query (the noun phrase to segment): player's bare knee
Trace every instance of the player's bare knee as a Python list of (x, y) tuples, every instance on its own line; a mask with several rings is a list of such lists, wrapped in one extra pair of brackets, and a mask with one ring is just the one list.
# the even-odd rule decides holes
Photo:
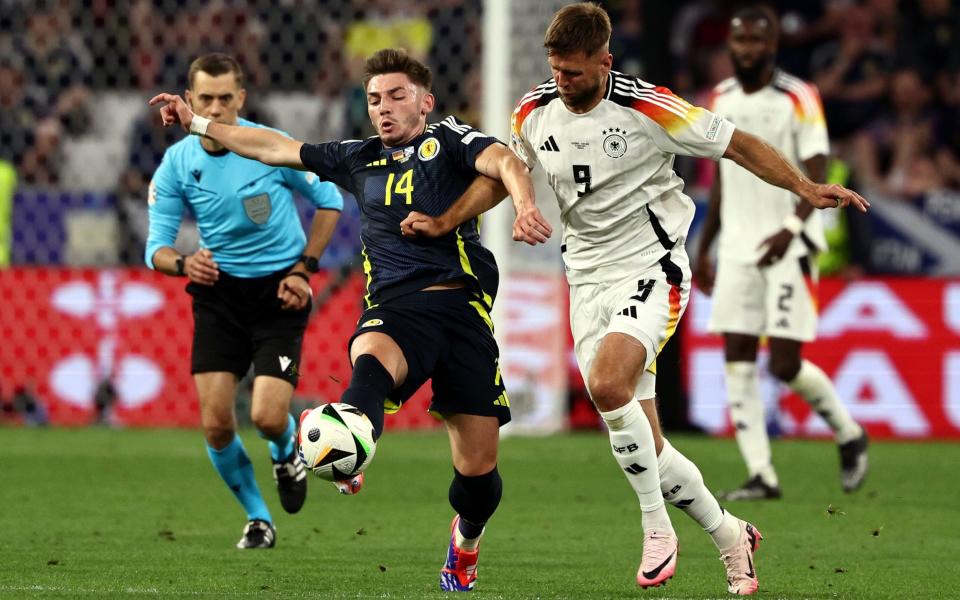
[(279, 435), (286, 431), (288, 424), (288, 417), (285, 411), (278, 410), (272, 407), (268, 408), (262, 407), (259, 408), (255, 407), (251, 411), (251, 421), (258, 431), (269, 437), (274, 437)]
[(203, 431), (207, 445), (216, 450), (220, 450), (229, 445), (235, 436), (235, 429), (228, 425), (216, 425), (212, 426), (204, 426)]
[(588, 387), (592, 399), (598, 410), (602, 412), (612, 411), (625, 405), (629, 402), (633, 400), (633, 392), (625, 383), (614, 378), (606, 377), (592, 374), (589, 378), (588, 383)]
[(771, 357), (771, 359), (768, 367), (769, 371), (774, 377), (783, 382), (788, 382), (795, 379), (800, 370), (801, 362), (799, 359), (794, 357), (784, 358)]
[(474, 477), (484, 475), (492, 471), (497, 466), (497, 459), (496, 452), (490, 453), (482, 453), (472, 456), (464, 457), (454, 465), (457, 471), (463, 475), (469, 477)]

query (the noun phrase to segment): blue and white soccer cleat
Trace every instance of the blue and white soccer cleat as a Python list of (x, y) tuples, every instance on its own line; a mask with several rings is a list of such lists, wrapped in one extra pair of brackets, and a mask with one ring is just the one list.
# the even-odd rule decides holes
[(440, 573), (440, 590), (451, 592), (465, 592), (473, 590), (477, 575), (477, 565), (479, 554), (479, 547), (473, 551), (466, 551), (457, 547), (455, 533), (459, 523), (459, 514), (452, 519), (451, 534), (446, 561)]

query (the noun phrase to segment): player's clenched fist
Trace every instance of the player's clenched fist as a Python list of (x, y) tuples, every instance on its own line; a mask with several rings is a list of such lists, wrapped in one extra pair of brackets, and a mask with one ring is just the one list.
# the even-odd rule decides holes
[(185, 131), (189, 132), (194, 114), (184, 100), (178, 95), (162, 93), (150, 99), (149, 105), (153, 106), (159, 104), (164, 103), (160, 110), (162, 121), (165, 126), (169, 126), (179, 122)]
[(445, 224), (440, 218), (434, 217), (415, 211), (411, 211), (405, 219), (400, 224), (402, 236), (415, 238), (420, 236), (429, 237), (439, 237), (449, 232), (451, 228)]

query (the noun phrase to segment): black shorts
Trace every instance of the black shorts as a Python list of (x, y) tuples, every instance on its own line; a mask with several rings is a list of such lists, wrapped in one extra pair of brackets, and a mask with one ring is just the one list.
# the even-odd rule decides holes
[(302, 343), (310, 312), (310, 303), (302, 310), (283, 310), (277, 295), (278, 286), (288, 270), (257, 278), (239, 278), (220, 272), (218, 281), (211, 287), (190, 282), (185, 288), (193, 298), (194, 333), (192, 353), (191, 373), (226, 371), (243, 377), (253, 362), (255, 376), (266, 375), (283, 379), (297, 386)]
[(428, 410), (441, 414), (465, 414), (497, 417), (501, 426), (510, 421), (509, 402), (499, 370), (499, 350), (494, 338), (490, 318), (482, 304), (465, 288), (460, 289), (421, 291), (402, 296), (366, 310), (361, 316), (347, 350), (357, 336), (370, 332), (379, 332), (390, 336), (402, 350), (408, 366), (407, 379), (384, 401), (387, 413), (396, 412), (427, 380), (432, 378), (433, 397)]

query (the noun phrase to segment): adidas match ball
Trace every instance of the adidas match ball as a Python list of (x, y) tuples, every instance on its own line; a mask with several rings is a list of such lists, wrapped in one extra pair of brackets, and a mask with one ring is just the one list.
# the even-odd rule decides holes
[(330, 403), (315, 408), (301, 418), (299, 434), (299, 454), (306, 467), (319, 477), (332, 481), (348, 479), (364, 471), (374, 456), (376, 445), (374, 441), (374, 431), (371, 422), (360, 410), (350, 405), (342, 403)]

